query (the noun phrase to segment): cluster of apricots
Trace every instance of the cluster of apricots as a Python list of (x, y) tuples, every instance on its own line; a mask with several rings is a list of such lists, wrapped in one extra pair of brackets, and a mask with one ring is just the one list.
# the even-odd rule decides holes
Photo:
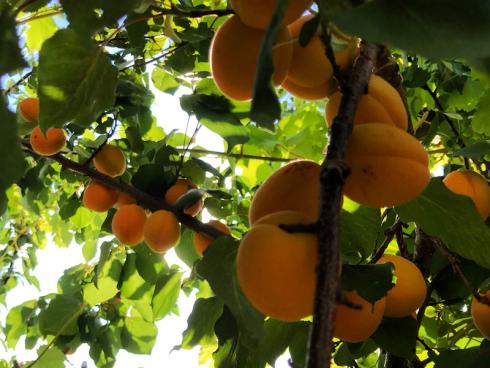
[[(320, 166), (312, 161), (300, 160), (291, 162), (278, 170), (259, 187), (252, 201), (249, 211), (250, 231), (243, 237), (238, 252), (236, 261), (238, 282), (245, 295), (256, 308), (266, 315), (279, 320), (294, 321), (304, 318), (312, 314), (315, 294), (318, 238), (315, 234), (285, 231), (280, 225), (312, 224), (317, 219), (319, 212)], [(396, 284), (387, 295), (372, 305), (361, 297), (355, 290), (345, 292), (345, 297), (362, 309), (355, 309), (342, 305), (337, 305), (334, 336), (345, 341), (358, 342), (365, 340), (377, 329), (383, 317), (402, 317), (409, 316), (421, 306), (426, 296), (426, 283), (418, 268), (410, 261), (396, 255), (384, 255), (377, 263), (393, 263)]]
[[(164, 253), (176, 244), (180, 236), (180, 224), (173, 212), (161, 210), (150, 213), (136, 203), (135, 199), (127, 193), (117, 190), (98, 181), (92, 181), (87, 184), (82, 197), (82, 202), (85, 207), (96, 212), (105, 212), (113, 207), (117, 209), (112, 220), (112, 231), (114, 235), (121, 243), (131, 246), (138, 244), (144, 240), (150, 249), (158, 253)], [(123, 152), (116, 146), (111, 144), (104, 144), (97, 152), (93, 158), (93, 163), (96, 170), (112, 178), (120, 176), (126, 171), (126, 159)], [(62, 149), (66, 141), (64, 130), (57, 128), (50, 128), (45, 136), (37, 125), (30, 134), (30, 143), (33, 150), (40, 155), (49, 156), (56, 154)], [(174, 205), (180, 197), (190, 190), (198, 188), (188, 179), (179, 177), (174, 184), (164, 193), (164, 202), (168, 205)], [(39, 115), (39, 102), (37, 98), (26, 98), (21, 101), (18, 106), (19, 113), (25, 121), (37, 124)], [(196, 233), (194, 237), (194, 244), (197, 252), (200, 256), (214, 239), (202, 233)], [(186, 215), (195, 216), (202, 211), (204, 200), (200, 199), (191, 206), (182, 210)], [(230, 234), (230, 231), (226, 225), (215, 219), (207, 223), (225, 234)]]
[(61, 151), (66, 143), (66, 136), (65, 131), (61, 128), (50, 128), (44, 133), (38, 125), (39, 115), (39, 99), (32, 97), (22, 99), (18, 106), (18, 110), (21, 117), (27, 122), (33, 124), (33, 128), (30, 135), (30, 144), (33, 151), (42, 156), (51, 156)]

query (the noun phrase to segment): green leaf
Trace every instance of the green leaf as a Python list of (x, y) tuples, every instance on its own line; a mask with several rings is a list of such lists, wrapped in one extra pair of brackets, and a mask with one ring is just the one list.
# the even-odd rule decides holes
[(390, 289), (394, 286), (393, 279), (393, 266), (390, 264), (382, 264), (378, 265), (342, 265), (342, 288), (349, 291), (352, 290), (356, 290), (360, 296), (371, 303), (373, 303), (385, 296)]
[(222, 96), (198, 94), (186, 95), (182, 96), (180, 102), (182, 109), (190, 113), (195, 114), (200, 123), (212, 131), (224, 138), (228, 143), (228, 149), (230, 149), (235, 145), (244, 143), (249, 140), (249, 136), (247, 128), (242, 125), (239, 118), (231, 111), (232, 106), (229, 100)]
[(21, 53), (19, 46), (19, 40), (16, 31), (16, 25), (15, 16), (11, 13), (11, 9), (5, 4), (0, 4), (0, 42), (1, 46), (0, 59), (0, 76), (5, 73), (10, 72), (16, 69), (20, 69), (26, 65)]
[(133, 248), (136, 254), (136, 269), (143, 279), (152, 284), (156, 282), (158, 278), (168, 267), (166, 263), (164, 258), (161, 254), (157, 254), (150, 250), (146, 244), (141, 244)]
[(124, 319), (124, 325), (121, 336), (122, 345), (128, 352), (136, 354), (150, 354), (156, 341), (158, 330), (154, 323), (148, 322), (142, 319), (133, 317), (128, 317)]
[(58, 29), (54, 20), (52, 17), (46, 17), (42, 18), (31, 20), (27, 25), (26, 36), (26, 44), (30, 51), (34, 52), (39, 50), (45, 41), (54, 35)]
[(7, 109), (3, 95), (0, 99), (0, 157), (3, 157), (0, 161), (0, 170), (2, 174), (0, 177), (0, 197), (4, 197), (4, 192), (15, 182), (21, 177), (25, 170), (25, 166), (24, 156), (21, 150), (20, 143), (17, 133), (17, 126), (15, 116)]
[(429, 235), (439, 237), (450, 250), (485, 267), (490, 268), (490, 249), (481, 245), (490, 243), (490, 230), (481, 219), (471, 199), (465, 196), (458, 195), (448, 190), (439, 178), (433, 178), (424, 192), (412, 201), (394, 208), (404, 222), (415, 222)]
[(369, 257), (375, 247), (378, 234), (381, 224), (380, 210), (361, 206), (353, 212), (342, 211), (341, 220), (341, 237), (342, 255), (348, 261), (356, 263)]
[[(466, 157), (479, 160), (482, 156), (490, 154), (490, 141), (481, 141), (471, 145), (459, 150), (452, 153), (450, 156), (461, 156)], [(487, 121), (489, 116), (487, 115)], [(489, 112), (490, 114), (490, 109)]]
[(128, 0), (86, 0), (82, 1), (74, 0), (62, 0), (60, 1), (72, 27), (82, 32), (89, 33), (99, 30), (104, 26), (108, 26), (115, 25), (116, 21), (138, 5), (142, 1)]
[(156, 88), (161, 91), (165, 93), (173, 94), (176, 92), (180, 85), (171, 74), (161, 68), (157, 67), (153, 71), (151, 77), (153, 83)]
[(52, 299), (47, 308), (40, 314), (39, 321), (39, 327), (42, 333), (46, 335), (75, 335), (78, 331), (77, 319), (82, 311), (82, 302), (78, 297), (65, 295), (56, 295), (54, 299)]
[(490, 359), (490, 349), (477, 347), (467, 348), (468, 349), (451, 350), (441, 351), (439, 355), (435, 359), (435, 368), (460, 368), (464, 367), (479, 368), (486, 368)]
[(40, 101), (40, 126), (44, 129), (51, 127), (61, 127), (66, 123), (72, 120), (82, 126), (88, 126), (103, 112), (114, 105), (116, 84), (117, 70), (111, 63), (108, 56), (102, 47), (98, 47), (96, 43), (89, 39), (81, 36), (72, 29), (64, 29), (59, 31), (51, 38), (44, 43), (39, 55), (38, 84), (38, 94)]
[(103, 272), (105, 263), (108, 261), (113, 245), (111, 242), (104, 242), (100, 247), (100, 251), (99, 260), (95, 270), (94, 284), (97, 286), (97, 281), (99, 277), (102, 273)]
[(181, 347), (185, 349), (190, 349), (197, 345), (205, 346), (213, 344), (216, 340), (214, 329), (215, 323), (221, 315), (223, 310), (223, 303), (215, 297), (205, 299), (200, 298), (195, 301), (192, 311), (187, 321), (187, 328), (183, 333), (183, 337)]
[(171, 180), (170, 175), (166, 175), (163, 165), (153, 164), (144, 164), (139, 167), (137, 172), (132, 176), (131, 182), (135, 187), (147, 193), (163, 200), (164, 194), (169, 186)]
[(363, 6), (332, 15), (332, 19), (343, 31), (360, 36), (372, 42), (378, 42), (394, 46), (432, 58), (464, 58), (468, 60), (479, 60), (490, 57), (490, 51), (487, 46), (490, 42), (490, 34), (487, 29), (490, 22), (490, 3), (478, 0), (470, 0), (463, 3), (456, 0), (434, 0), (429, 2), (422, 0), (413, 0), (408, 2), (385, 0), (375, 0)]
[(33, 314), (37, 306), (37, 300), (31, 300), (26, 302), (11, 309), (8, 313), (6, 319), (6, 325), (5, 329), (7, 346), (14, 350), (21, 336), (27, 333), (27, 322)]
[(155, 320), (159, 320), (166, 316), (175, 306), (180, 292), (181, 287), (181, 283), (182, 273), (176, 272), (168, 276), (163, 277), (157, 282), (156, 286), (152, 301), (153, 314)]
[(44, 345), (39, 348), (37, 352), (39, 357), (47, 348), (48, 350), (43, 354), (40, 359), (31, 366), (33, 368), (43, 368), (47, 367), (54, 368), (65, 368), (64, 360), (65, 362), (65, 354), (56, 347), (52, 346)]
[(192, 267), (195, 261), (200, 258), (195, 248), (193, 240), (193, 231), (182, 226), (181, 235), (178, 244), (174, 248), (175, 251), (178, 257), (190, 267)]
[(281, 118), (281, 109), (277, 95), (271, 81), (274, 70), (272, 51), (276, 41), (287, 6), (287, 0), (278, 0), (275, 11), (264, 36), (259, 54), (257, 65), (257, 73), (254, 88), (253, 97), (250, 114), (251, 119), (256, 122), (259, 126), (270, 130), (274, 130), (274, 122)]
[(475, 132), (481, 133), (490, 136), (490, 125), (488, 121), (490, 114), (490, 88), (487, 88), (486, 92), (480, 100), (479, 105), (478, 103), (477, 109), (473, 116), (472, 123), (472, 127)]
[(197, 264), (196, 269), (198, 273), (206, 279), (217, 296), (228, 306), (235, 318), (247, 346), (253, 347), (257, 344), (263, 334), (263, 315), (255, 309), (244, 295), (240, 289), (237, 281), (235, 261), (238, 248), (237, 242), (227, 237), (221, 237), (214, 242), (212, 246), (206, 251), (202, 260)]
[(415, 353), (415, 348), (418, 329), (417, 321), (411, 316), (401, 318), (384, 318), (381, 323), (381, 324), (371, 337), (379, 346), (379, 347), (396, 356), (411, 360)]

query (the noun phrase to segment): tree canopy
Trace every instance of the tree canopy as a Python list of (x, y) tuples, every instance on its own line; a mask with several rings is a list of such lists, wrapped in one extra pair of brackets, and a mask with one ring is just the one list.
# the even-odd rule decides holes
[[(141, 0), (8, 0), (0, 2), (0, 249), (0, 304), (6, 305), (7, 294), (27, 283), (38, 288), (40, 281), (32, 273), (38, 264), (37, 256), (50, 242), (59, 247), (81, 246), (85, 263), (66, 269), (58, 282), (58, 291), (20, 304), (0, 315), (0, 335), (5, 351), (13, 352), (20, 345), (37, 352), (37, 359), (0, 359), (0, 367), (63, 367), (66, 357), (84, 343), (96, 367), (114, 367), (119, 350), (149, 355), (160, 332), (155, 323), (176, 312), (179, 295), (197, 295), (181, 341), (175, 341), (176, 349), (200, 348), (200, 364), (221, 367), (271, 367), (279, 356), (288, 354), (291, 367), (436, 367), (487, 367), (490, 354), (490, 302), (489, 285), (490, 271), (489, 190), (490, 123), (490, 3), (476, 0), (349, 1)], [(384, 263), (383, 253), (403, 256), (423, 278), (420, 303), (407, 313), (386, 312), (384, 301), (403, 286), (401, 268), (393, 259)], [(287, 275), (282, 267), (296, 262), (310, 244), (314, 251), (309, 259), (314, 296), (306, 301), (308, 313), (293, 319), (285, 310), (304, 296), (306, 281), (295, 295), (294, 281), (303, 277), (304, 268)], [(166, 116), (156, 116), (154, 90), (179, 97), (181, 110), (189, 116), (188, 125), (177, 131), (165, 127)], [(358, 340), (349, 333), (361, 329), (360, 324), (346, 328), (348, 335), (340, 335), (340, 316), (361, 310), (373, 315), (380, 300), (384, 310), (369, 336)], [(286, 294), (277, 315), (264, 309), (253, 288), (268, 286), (270, 279), (252, 279), (282, 269), (267, 295), (276, 302)], [(263, 248), (278, 245), (272, 252), (242, 267), (246, 246), (266, 237)], [(266, 214), (309, 207), (303, 216), (263, 220)], [(279, 172), (298, 163), (308, 162), (295, 183)], [(190, 268), (190, 276), (164, 258), (169, 247)], [(204, 129), (220, 136), (221, 146), (213, 148), (199, 140)], [(321, 59), (313, 61), (313, 46), (321, 51)], [(285, 26), (306, 12), (301, 24)], [(301, 248), (287, 248), (295, 239), (301, 239)], [(294, 18), (291, 8), (305, 2)], [(416, 286), (414, 275), (403, 291)], [(247, 5), (260, 9), (245, 16)], [(196, 119), (196, 129), (189, 129), (189, 119)], [(259, 198), (268, 204), (257, 210)]]

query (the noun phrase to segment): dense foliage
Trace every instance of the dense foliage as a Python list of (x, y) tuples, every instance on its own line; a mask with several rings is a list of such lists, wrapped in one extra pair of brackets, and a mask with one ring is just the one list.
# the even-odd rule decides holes
[[(90, 1), (8, 0), (0, 2), (0, 73), (3, 91), (0, 101), (0, 303), (5, 304), (7, 294), (25, 282), (39, 287), (39, 280), (32, 275), (39, 254), (50, 241), (63, 248), (74, 242), (83, 248), (84, 263), (65, 270), (58, 283), (58, 292), (16, 306), (0, 319), (0, 336), (7, 350), (14, 351), (24, 336), (25, 349), (38, 351), (38, 358), (30, 363), (18, 355), (10, 361), (0, 359), (0, 367), (61, 367), (67, 354), (82, 344), (90, 345), (90, 357), (98, 367), (112, 367), (121, 348), (136, 354), (150, 354), (159, 332), (154, 323), (177, 311), (176, 302), (182, 293), (197, 295), (183, 338), (174, 344), (180, 349), (201, 348), (201, 362), (219, 367), (264, 367), (288, 350), (293, 367), (304, 367), (311, 317), (293, 323), (267, 319), (249, 303), (237, 284), (235, 262), (238, 242), (250, 228), (248, 210), (257, 187), (288, 161), (299, 158), (322, 162), (329, 132), (324, 120), (325, 100), (309, 101), (296, 98), (281, 88), (270, 90), (270, 72), (259, 73), (254, 101), (237, 102), (224, 97), (210, 76), (209, 49), (215, 31), (232, 12), (226, 0), (126, 0)], [(490, 231), (470, 199), (450, 192), (439, 177), (464, 167), (478, 172), (488, 181), (490, 149), (490, 4), (484, 1), (418, 0), (407, 2), (384, 0), (363, 1), (320, 0), (311, 9), (332, 22), (332, 29), (387, 45), (392, 55), (376, 66), (375, 74), (402, 78), (392, 82), (405, 96), (414, 136), (423, 144), (430, 156), (431, 182), (417, 198), (393, 208), (375, 209), (361, 206), (345, 198), (341, 212), (342, 286), (374, 302), (393, 286), (390, 268), (368, 264), (379, 247), (414, 260), (428, 281), (428, 295), (416, 318), (385, 318), (371, 338), (358, 344), (335, 340), (334, 365), (353, 367), (488, 367), (490, 346), (474, 325), (470, 313), (471, 298), (490, 276)], [(115, 209), (100, 213), (89, 210), (82, 205), (82, 193), (93, 175), (92, 158), (108, 140), (125, 153), (127, 169), (121, 177), (112, 180), (120, 190), (129, 185), (151, 196), (145, 203), (156, 204), (180, 175), (188, 178), (199, 187), (180, 202), (177, 212), (204, 197), (204, 208), (212, 217), (226, 223), (233, 237), (219, 237), (200, 258), (193, 245), (193, 233), (206, 226), (188, 216), (180, 217), (182, 227), (175, 254), (193, 270), (185, 280), (181, 269), (166, 263), (165, 256), (151, 251), (144, 243), (131, 247), (123, 245), (112, 235), (111, 223)], [(28, 141), (33, 126), (15, 110), (22, 99), (37, 96), (40, 102), (39, 128), (64, 128), (68, 139), (61, 153), (49, 158), (34, 153)], [(154, 116), (152, 88), (180, 97), (180, 108), (199, 122), (195, 131), (177, 132), (165, 128), (165, 117)], [(260, 70), (268, 70), (276, 25), (271, 25), (258, 62)], [(198, 138), (201, 125), (220, 136), (223, 144), (212, 151)]]

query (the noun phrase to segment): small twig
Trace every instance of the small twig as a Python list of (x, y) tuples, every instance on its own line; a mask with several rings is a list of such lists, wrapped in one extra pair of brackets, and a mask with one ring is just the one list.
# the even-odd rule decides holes
[(332, 47), (332, 40), (328, 22), (326, 19), (320, 18), (320, 25), (321, 29), (320, 38), (322, 42), (325, 47), (325, 53), (332, 67), (334, 77), (337, 81), (340, 89), (342, 91), (344, 90), (345, 80), (343, 76), (340, 68), (336, 61), (334, 51)]
[(176, 45), (170, 49), (168, 49), (163, 53), (155, 57), (149, 59), (137, 64), (135, 63), (132, 64), (124, 67), (117, 71), (121, 72), (134, 67), (137, 65), (140, 66), (147, 65), (151, 63), (162, 59), (172, 54), (178, 50), (188, 44), (186, 43), (188, 42), (183, 42), (177, 45)]
[(211, 16), (213, 15), (219, 17), (234, 14), (234, 11), (231, 9), (210, 9), (185, 11), (181, 10), (174, 6), (170, 9), (160, 7), (153, 5), (151, 8), (157, 11), (161, 14), (168, 15), (173, 15), (178, 17), (193, 18), (198, 18), (206, 16)]
[(17, 9), (15, 12), (15, 14), (16, 16), (30, 5), (34, 3), (39, 0), (27, 0), (21, 4)]
[(184, 152), (190, 154), (195, 154), (214, 155), (220, 157), (231, 157), (239, 159), (246, 159), (267, 161), (274, 162), (289, 162), (294, 159), (276, 157), (264, 156), (252, 155), (240, 153), (230, 153), (218, 151), (214, 151), (201, 149), (194, 149), (176, 148), (176, 150), (180, 152)]
[(386, 249), (395, 236), (399, 231), (403, 229), (403, 224), (400, 218), (398, 216), (395, 221), (391, 227), (384, 231), (385, 237), (382, 243), (376, 250), (373, 254), (369, 263), (374, 264), (382, 257)]
[(26, 80), (32, 75), (32, 71), (29, 71), (24, 75), (15, 83), (11, 86), (2, 92), (6, 97), (10, 92), (21, 84)]
[(401, 255), (401, 256), (407, 259), (410, 259), (410, 254), (403, 236), (403, 228), (405, 224), (401, 223), (401, 226), (396, 227), (396, 234), (395, 232), (397, 244)]

